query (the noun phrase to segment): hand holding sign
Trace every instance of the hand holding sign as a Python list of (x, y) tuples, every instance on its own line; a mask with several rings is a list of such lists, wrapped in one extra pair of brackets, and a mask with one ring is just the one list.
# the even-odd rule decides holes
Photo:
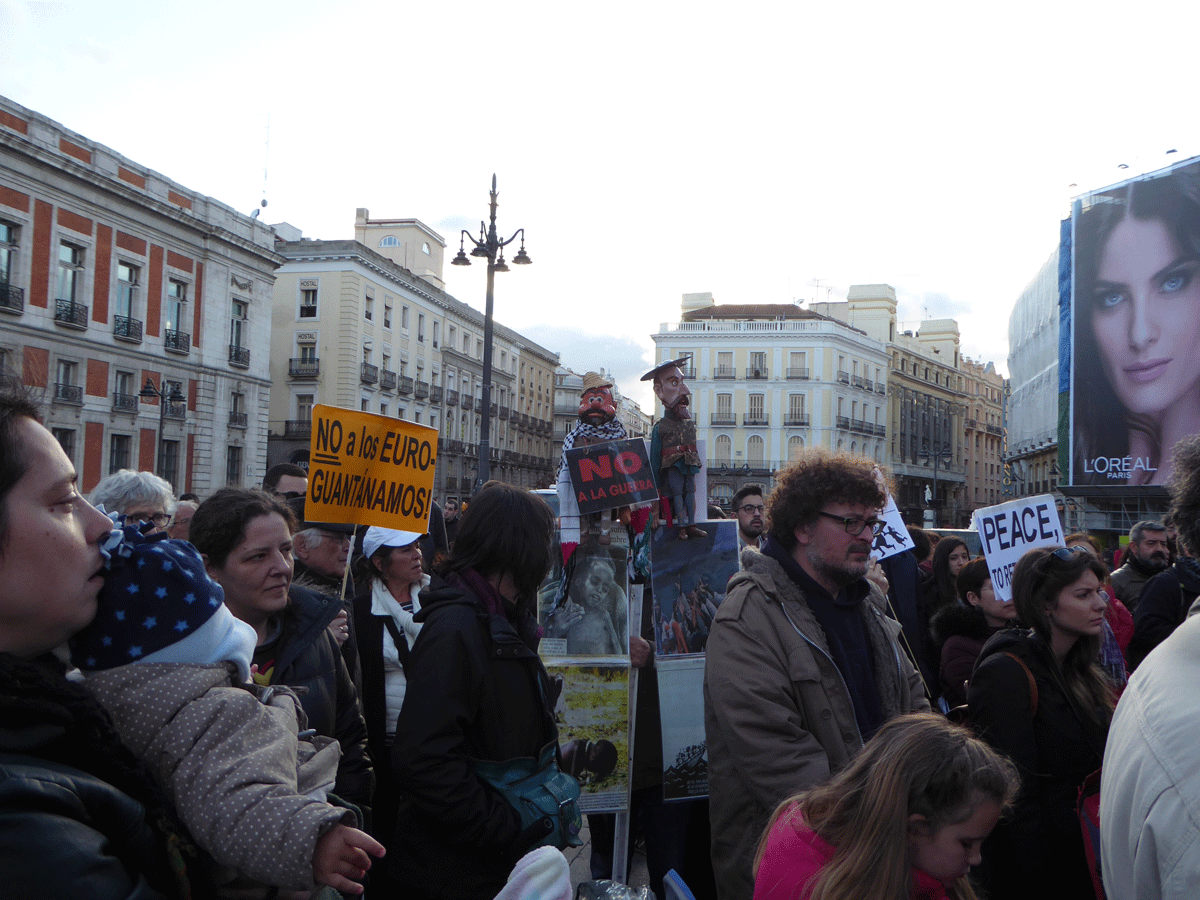
[(1039, 495), (977, 510), (973, 517), (974, 528), (979, 532), (996, 598), (1004, 602), (1012, 602), (1011, 575), (1017, 561), (1030, 549), (1048, 546), (1062, 546), (1065, 540), (1052, 495)]

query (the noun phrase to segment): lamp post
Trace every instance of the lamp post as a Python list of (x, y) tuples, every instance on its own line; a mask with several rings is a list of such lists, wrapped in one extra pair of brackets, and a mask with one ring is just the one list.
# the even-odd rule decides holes
[(185, 402), (185, 398), (180, 391), (178, 385), (172, 385), (169, 396), (165, 387), (161, 389), (156, 388), (151, 378), (147, 377), (146, 381), (138, 396), (142, 401), (158, 397), (160, 410), (159, 424), (156, 436), (156, 474), (163, 477), (163, 433), (165, 425), (165, 414), (168, 402), (173, 403)]
[(952, 451), (949, 444), (944, 445), (936, 443), (931, 448), (921, 451), (922, 463), (927, 466), (931, 457), (933, 462), (932, 497), (933, 527), (937, 528), (938, 492), (938, 476), (939, 462), (944, 459), (947, 464), (951, 463)]
[(465, 239), (472, 240), (473, 248), (469, 255), (487, 259), (487, 268), (482, 397), (482, 414), (478, 454), (477, 472), (472, 494), (490, 479), (490, 401), (492, 368), (494, 272), (509, 272), (502, 250), (521, 236), (520, 252), (512, 259), (514, 265), (527, 265), (532, 262), (524, 247), (524, 229), (520, 228), (507, 240), (499, 239), (496, 226), (497, 199), (498, 195), (496, 175), (493, 174), (490, 196), (490, 225), (481, 221), (480, 234), (478, 239), (463, 229), (460, 238), (460, 251), (450, 264), (457, 266), (469, 266), (471, 262), (465, 250)]

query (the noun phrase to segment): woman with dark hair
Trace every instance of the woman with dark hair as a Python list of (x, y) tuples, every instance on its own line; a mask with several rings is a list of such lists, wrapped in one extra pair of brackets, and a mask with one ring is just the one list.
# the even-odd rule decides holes
[(922, 584), (927, 615), (931, 620), (935, 613), (943, 607), (958, 602), (957, 578), (961, 570), (971, 559), (969, 550), (963, 540), (950, 536), (944, 536), (937, 543), (932, 556), (932, 570), (930, 576)]
[(944, 697), (949, 709), (965, 704), (967, 699), (966, 687), (976, 662), (987, 640), (998, 631), (1015, 624), (1016, 612), (1014, 604), (996, 600), (986, 560), (980, 558), (967, 563), (961, 570), (957, 579), (958, 598), (961, 602), (941, 607), (930, 626), (934, 639), (934, 651), (939, 657), (939, 679)]
[(336, 640), (327, 627), (342, 608), (333, 598), (293, 586), (292, 536), (297, 523), (289, 506), (263, 491), (223, 488), (204, 501), (192, 516), (191, 543), (201, 552), (209, 575), (223, 587), (227, 607), (237, 617), (256, 629), (258, 643), (254, 654), (255, 680), (262, 684), (281, 684), (298, 690), (310, 729), (338, 740), (343, 752), (333, 793), (359, 807), (369, 817), (374, 778), (367, 748), (367, 731), (357, 694)]
[(992, 637), (982, 649), (968, 691), (969, 719), (982, 738), (1012, 759), (1020, 772), (1022, 785), (1011, 818), (1001, 823), (984, 845), (980, 880), (988, 896), (999, 898), (1026, 896), (1033, 884), (1039, 896), (1095, 900), (1076, 809), (1078, 791), (1085, 777), (1100, 767), (1113, 706), (1112, 686), (1097, 661), (1105, 620), (1106, 596), (1099, 590), (1105, 571), (1101, 563), (1083, 548), (1040, 548), (1024, 553), (1013, 571), (1012, 590), (1017, 616), (1030, 630), (1006, 630)]
[[(103, 559), (99, 545), (112, 529), (112, 522), (78, 493), (75, 469), (55, 438), (38, 420), (38, 409), (19, 387), (0, 386), (0, 724), (0, 879), (5, 895), (17, 898), (85, 897), (107, 900), (185, 896), (187, 887), (178, 851), (193, 846), (143, 766), (121, 742), (103, 708), (83, 686), (66, 679), (64, 666), (53, 651), (90, 623), (96, 614)], [(195, 856), (187, 862), (188, 875), (195, 876), (205, 868)], [(211, 880), (206, 889), (195, 883), (189, 889), (204, 897), (212, 890)]]
[(476, 763), (539, 757), (545, 747), (557, 745), (557, 731), (548, 701), (549, 681), (536, 651), (540, 631), (533, 615), (538, 588), (551, 564), (552, 513), (540, 496), (494, 481), (481, 488), (464, 515), (451, 554), (435, 570), (446, 582), (421, 596), (422, 608), (414, 619), (423, 626), (406, 663), (407, 691), (396, 728), (391, 763), (400, 799), (389, 867), (394, 895), (421, 900), (489, 900), (500, 891), (517, 860), (543, 837), (522, 828), (519, 812), (477, 774)]
[(1200, 172), (1193, 166), (1161, 176), (1131, 183), (1115, 192), (1097, 197), (1076, 222), (1074, 352), (1074, 483), (1114, 485), (1166, 484), (1171, 474), (1170, 452), (1178, 440), (1200, 430), (1200, 357), (1194, 350), (1200, 342), (1200, 197)]

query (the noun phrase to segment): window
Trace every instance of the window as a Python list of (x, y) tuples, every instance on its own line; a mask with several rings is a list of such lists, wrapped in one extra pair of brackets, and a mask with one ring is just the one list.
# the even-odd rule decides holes
[(731, 463), (731, 449), (732, 443), (729, 435), (718, 435), (715, 442), (716, 454), (716, 462), (727, 465)]
[(382, 238), (379, 243), (379, 248), (392, 247), (396, 247), (400, 245), (399, 241), (395, 236), (389, 235)]
[(385, 328), (391, 328), (392, 318), (392, 307), (390, 303), (385, 300), (384, 309), (383, 324)]
[(388, 415), (388, 404), (381, 401), (380, 406), (380, 415), (384, 415), (384, 416)]
[(183, 332), (186, 320), (187, 284), (171, 278), (168, 283), (167, 300), (167, 312), (166, 329), (170, 331)]
[(227, 449), (226, 472), (226, 486), (239, 487), (241, 483), (242, 459), (243, 447), (231, 445)]
[(747, 442), (747, 460), (749, 464), (761, 466), (764, 460), (764, 451), (765, 443), (762, 437), (755, 435), (749, 438)]
[(439, 347), (439, 335), (440, 321), (434, 320), (432, 324), (432, 344), (435, 349)]
[(795, 420), (804, 416), (805, 406), (805, 394), (789, 394), (789, 418)]
[(448, 345), (452, 350), (455, 346), (456, 330), (454, 324), (449, 324), (447, 327), (447, 341)]
[(732, 415), (732, 394), (723, 393), (717, 395), (717, 415), (727, 417)]
[(483, 341), (476, 339), (476, 358), (482, 358), (483, 354)]
[(381, 357), (381, 370), (385, 372), (390, 370), (391, 364), (391, 356), (387, 353), (383, 353)]
[(300, 343), (298, 347), (300, 361), (306, 363), (313, 363), (317, 362), (317, 349), (315, 343)]
[(18, 228), (10, 223), (0, 221), (0, 291), (8, 286), (13, 278), (18, 240)]
[(70, 461), (75, 462), (76, 437), (76, 431), (73, 429), (61, 428), (52, 428), (52, 434), (59, 444)]
[(409, 306), (402, 306), (401, 321), (401, 328), (406, 331), (409, 329)]
[(764, 394), (750, 394), (748, 398), (749, 402), (749, 418), (753, 421), (764, 421)]
[(314, 402), (314, 395), (310, 394), (301, 394), (296, 397), (297, 420), (303, 422), (311, 422)]
[(788, 442), (788, 461), (791, 462), (796, 460), (803, 449), (804, 445), (803, 439), (799, 436), (792, 436)]
[(75, 302), (80, 288), (84, 252), (82, 248), (64, 242), (60, 244), (59, 259), (59, 284), (57, 300)]
[(301, 281), (301, 299), (299, 313), (299, 318), (316, 318), (318, 310), (318, 290), (316, 282), (308, 281)]
[(246, 301), (235, 298), (231, 301), (231, 320), (230, 343), (231, 348), (241, 348), (245, 346), (245, 342), (248, 318), (248, 305)]
[(140, 271), (138, 267), (119, 261), (117, 269), (118, 273), (118, 288), (115, 315), (120, 317), (133, 318), (136, 307), (137, 291), (139, 281)]
[(425, 338), (425, 315), (418, 313), (418, 331), (417, 338), (418, 342), (424, 342)]
[(178, 470), (180, 442), (176, 440), (162, 440), (161, 445), (161, 451), (162, 457), (159, 475), (173, 485), (178, 485)]
[(132, 440), (130, 435), (112, 434), (110, 438), (109, 457), (109, 474), (113, 474), (122, 469), (129, 469), (131, 461), (130, 457)]
[(360, 404), (361, 411), (368, 412), (369, 410), (369, 399), (365, 398), (362, 398)]
[(469, 344), (470, 338), (469, 334), (465, 333), (463, 335), (462, 347), (462, 351), (464, 355), (469, 353)]
[(114, 407), (125, 409), (127, 404), (131, 411), (136, 411), (136, 406), (133, 373), (125, 371), (116, 371), (114, 377)]
[(422, 246), (423, 252), (427, 255), (431, 255), (431, 248), (429, 242), (424, 242)]
[(370, 321), (373, 319), (374, 303), (374, 295), (372, 291), (368, 290), (365, 296), (364, 303), (364, 316), (365, 320)]

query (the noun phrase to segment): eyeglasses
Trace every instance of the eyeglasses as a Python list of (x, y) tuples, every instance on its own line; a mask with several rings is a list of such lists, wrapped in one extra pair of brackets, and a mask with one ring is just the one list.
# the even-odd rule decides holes
[(849, 517), (840, 516), (823, 511), (819, 511), (819, 515), (841, 523), (848, 535), (857, 536), (863, 532), (864, 528), (869, 527), (874, 535), (879, 533), (883, 528), (885, 523), (880, 519), (875, 517), (865, 518), (859, 516)]
[(286, 501), (303, 498), (306, 496), (306, 492), (300, 491), (294, 491), (282, 492), (276, 491), (272, 493), (274, 498)]
[(171, 520), (171, 516), (166, 513), (156, 513), (152, 514), (146, 513), (139, 513), (132, 516), (127, 516), (127, 518), (138, 524), (144, 524), (151, 521), (156, 527), (163, 527)]
[(353, 543), (353, 536), (348, 534), (344, 534), (325, 531), (320, 531), (321, 539), (327, 539), (339, 544), (349, 544)]
[(760, 504), (760, 505), (744, 504), (736, 511), (748, 514), (754, 514), (763, 513), (765, 510), (765, 506)]

